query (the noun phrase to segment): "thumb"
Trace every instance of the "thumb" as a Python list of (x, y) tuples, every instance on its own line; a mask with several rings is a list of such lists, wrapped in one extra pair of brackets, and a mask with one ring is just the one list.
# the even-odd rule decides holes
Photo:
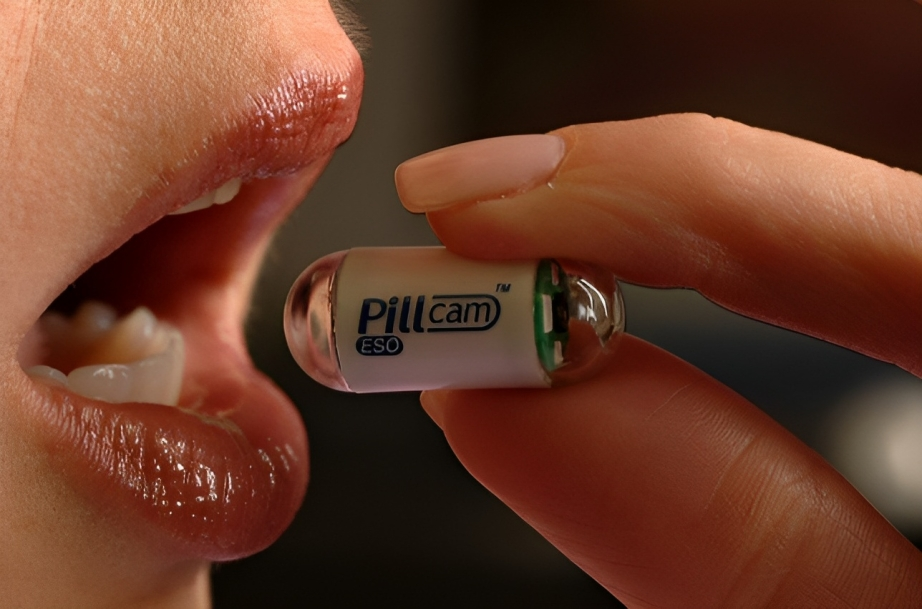
[(922, 556), (817, 455), (746, 400), (683, 361), (633, 337), (625, 336), (610, 366), (587, 382), (550, 390), (493, 390), (424, 392), (424, 408), (442, 428), (453, 450), (468, 472), (628, 607), (922, 607)]

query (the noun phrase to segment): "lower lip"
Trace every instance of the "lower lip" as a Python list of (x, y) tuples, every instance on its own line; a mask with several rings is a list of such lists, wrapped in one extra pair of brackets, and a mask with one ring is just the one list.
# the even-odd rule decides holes
[(207, 408), (235, 408), (232, 415), (216, 418), (168, 407), (146, 404), (104, 404), (51, 387), (38, 387), (33, 402), (41, 416), (43, 434), (52, 464), (75, 490), (109, 518), (119, 522), (174, 555), (215, 560), (228, 560), (250, 555), (268, 546), (285, 530), (300, 505), (306, 487), (308, 466), (306, 437), (303, 426), (287, 398), (256, 371), (245, 374), (231, 374), (210, 385)]

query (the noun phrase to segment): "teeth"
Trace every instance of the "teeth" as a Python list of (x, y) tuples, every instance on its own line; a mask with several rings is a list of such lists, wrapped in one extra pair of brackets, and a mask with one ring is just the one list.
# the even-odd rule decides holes
[[(113, 403), (139, 402), (174, 405), (178, 403), (184, 364), (184, 340), (179, 330), (157, 319), (150, 310), (140, 307), (124, 318), (118, 319), (114, 309), (99, 302), (88, 302), (69, 320), (56, 313), (48, 313), (40, 320), (51, 365), (32, 366), (27, 372), (32, 376), (57, 383), (80, 395)], [(60, 368), (71, 371), (66, 375)]]
[(179, 209), (170, 213), (170, 215), (178, 215), (192, 212), (207, 208), (215, 204), (224, 204), (230, 201), (238, 194), (242, 182), (240, 178), (234, 178), (219, 187), (215, 190), (205, 194)]
[(214, 191), (214, 204), (224, 204), (232, 200), (239, 192), (242, 182), (240, 178), (236, 178), (230, 180)]

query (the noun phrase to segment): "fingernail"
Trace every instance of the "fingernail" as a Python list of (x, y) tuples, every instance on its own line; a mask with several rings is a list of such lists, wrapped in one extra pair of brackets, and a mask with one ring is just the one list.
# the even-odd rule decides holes
[(457, 203), (497, 199), (519, 195), (551, 181), (565, 153), (566, 145), (562, 138), (554, 135), (531, 134), (495, 138), (469, 142), (434, 151), (406, 161), (397, 168), (395, 178), (398, 193), (405, 207), (411, 212), (428, 212), (448, 207)]
[(423, 392), (420, 396), (420, 401), (423, 409), (441, 429), (444, 429), (443, 425), (444, 407), (444, 402), (440, 400), (435, 396), (428, 392)]

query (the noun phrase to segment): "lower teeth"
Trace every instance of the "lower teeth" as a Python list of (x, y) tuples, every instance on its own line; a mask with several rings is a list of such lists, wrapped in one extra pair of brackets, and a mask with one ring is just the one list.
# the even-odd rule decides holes
[(179, 400), (184, 364), (184, 340), (179, 330), (157, 319), (150, 310), (140, 307), (119, 320), (114, 309), (99, 302), (86, 302), (70, 320), (57, 313), (48, 313), (38, 321), (43, 364), (29, 367), (26, 372), (31, 376), (62, 385), (82, 396), (114, 403), (141, 402), (176, 406)]

